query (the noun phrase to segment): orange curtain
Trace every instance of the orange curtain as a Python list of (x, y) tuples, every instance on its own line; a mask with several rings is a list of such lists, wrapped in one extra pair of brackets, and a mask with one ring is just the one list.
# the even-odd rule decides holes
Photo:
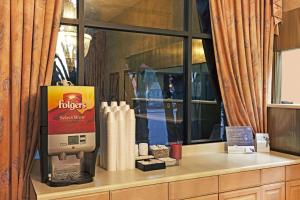
[(59, 28), (62, 4), (62, 0), (0, 0), (0, 148), (1, 152), (0, 163), (0, 199), (22, 199), (26, 198), (26, 185), (37, 144), (39, 132), (39, 86), (51, 83), (51, 79), (56, 45), (56, 41)]
[(271, 98), (271, 79), (274, 33), (276, 33), (277, 25), (281, 21), (282, 7), (282, 0), (211, 0), (210, 5), (213, 35), (218, 75), (221, 92), (228, 120), (229, 126), (251, 126), (255, 132), (267, 132), (267, 103), (269, 103)]

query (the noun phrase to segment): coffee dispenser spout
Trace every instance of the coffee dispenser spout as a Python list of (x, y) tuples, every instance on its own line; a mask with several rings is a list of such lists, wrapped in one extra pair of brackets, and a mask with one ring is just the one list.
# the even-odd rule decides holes
[(58, 154), (59, 161), (60, 160), (66, 160), (66, 153), (64, 152), (62, 152)]
[(84, 152), (83, 151), (79, 151), (76, 155), (77, 159), (82, 159), (84, 156)]

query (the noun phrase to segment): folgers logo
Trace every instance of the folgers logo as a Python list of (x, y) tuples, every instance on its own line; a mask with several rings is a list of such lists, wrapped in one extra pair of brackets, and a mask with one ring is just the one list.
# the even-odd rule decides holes
[(63, 100), (60, 100), (58, 103), (58, 108), (63, 109), (68, 109), (72, 110), (79, 109), (86, 109), (87, 107), (87, 105), (86, 104), (82, 102), (82, 94), (78, 93), (67, 93), (63, 95)]
[(61, 134), (84, 133), (91, 133), (95, 132), (95, 103), (94, 88), (87, 86), (48, 86), (48, 134)]

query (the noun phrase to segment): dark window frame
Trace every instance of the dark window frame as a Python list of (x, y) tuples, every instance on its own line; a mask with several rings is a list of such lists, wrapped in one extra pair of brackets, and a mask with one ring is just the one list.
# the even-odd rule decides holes
[[(223, 142), (223, 140), (213, 141), (206, 139), (196, 140), (192, 140), (192, 97), (192, 79), (191, 75), (192, 71), (192, 43), (193, 39), (197, 39), (210, 40), (212, 44), (212, 35), (205, 33), (197, 33), (193, 32), (192, 21), (193, 16), (192, 7), (192, 0), (184, 0), (184, 20), (184, 28), (182, 31), (145, 27), (136, 26), (121, 24), (117, 24), (85, 19), (84, 14), (84, 0), (77, 0), (77, 18), (75, 19), (61, 18), (61, 25), (65, 25), (76, 26), (78, 30), (78, 49), (77, 47), (78, 55), (78, 72), (77, 85), (84, 85), (84, 68), (79, 67), (84, 65), (84, 34), (85, 28), (95, 28), (105, 30), (120, 31), (138, 33), (158, 35), (167, 36), (171, 36), (182, 37), (184, 42), (183, 55), (183, 68), (185, 88), (185, 92), (183, 102), (183, 120), (183, 144), (197, 144), (204, 143)], [(209, 58), (213, 60), (212, 64), (215, 65), (215, 57), (213, 53), (208, 55), (208, 59)]]

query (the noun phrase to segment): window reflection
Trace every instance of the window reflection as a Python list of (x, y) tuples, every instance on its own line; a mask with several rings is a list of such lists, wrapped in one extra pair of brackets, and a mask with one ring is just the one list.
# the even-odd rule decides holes
[(77, 0), (64, 0), (63, 10), (63, 14), (62, 16), (63, 18), (76, 19), (77, 17)]
[(193, 50), (192, 51), (193, 56), (192, 75), (192, 136), (192, 140), (200, 142), (209, 141), (216, 141), (222, 139), (221, 122), (221, 111), (220, 102), (217, 102), (215, 86), (213, 83), (213, 80), (211, 76), (212, 70), (210, 70), (205, 57), (203, 43), (206, 42), (199, 39), (194, 39), (192, 43)]
[(57, 44), (56, 49), (54, 65), (53, 69), (52, 84), (53, 85), (61, 84), (62, 81), (66, 81), (70, 84), (76, 84), (77, 80), (77, 27), (75, 26), (68, 26), (62, 25), (58, 34)]
[[(173, 37), (111, 31), (106, 31), (94, 29), (88, 29), (85, 31), (93, 37), (88, 54), (85, 59), (85, 67), (87, 67), (85, 77), (86, 84), (99, 86), (102, 100), (126, 100), (135, 110), (137, 123), (137, 142), (148, 142), (151, 144), (166, 144), (170, 142), (181, 141), (183, 124), (182, 115), (182, 109), (184, 89), (183, 74), (183, 42), (182, 38)], [(101, 81), (97, 77), (99, 74)]]
[(88, 20), (93, 20), (112, 23), (117, 24), (137, 26), (146, 27), (166, 29), (175, 30), (183, 30), (183, 16), (184, 0), (84, 0), (85, 6), (85, 18)]
[(209, 0), (192, 0), (192, 29), (193, 33), (204, 33), (211, 34), (210, 14), (209, 11)]

